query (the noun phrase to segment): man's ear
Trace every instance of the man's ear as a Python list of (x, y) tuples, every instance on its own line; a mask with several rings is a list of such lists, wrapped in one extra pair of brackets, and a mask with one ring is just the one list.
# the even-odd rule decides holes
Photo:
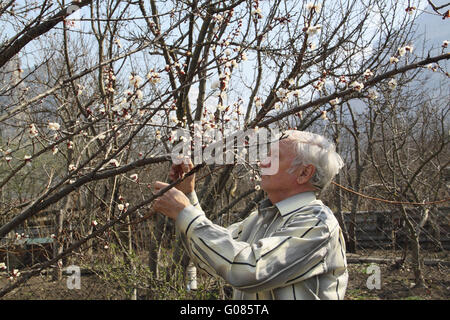
[(314, 168), (316, 167), (311, 164), (304, 166), (300, 166), (297, 173), (297, 183), (301, 185), (305, 184), (306, 183), (311, 179), (314, 174), (316, 169)]

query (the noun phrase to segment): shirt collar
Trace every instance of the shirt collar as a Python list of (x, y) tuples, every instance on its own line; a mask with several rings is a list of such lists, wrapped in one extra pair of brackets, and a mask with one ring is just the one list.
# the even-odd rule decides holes
[(275, 204), (275, 205), (278, 209), (282, 217), (284, 217), (292, 213), (302, 207), (310, 203), (315, 200), (316, 200), (316, 197), (314, 192), (302, 192), (304, 193), (299, 193), (283, 200), (276, 203)]

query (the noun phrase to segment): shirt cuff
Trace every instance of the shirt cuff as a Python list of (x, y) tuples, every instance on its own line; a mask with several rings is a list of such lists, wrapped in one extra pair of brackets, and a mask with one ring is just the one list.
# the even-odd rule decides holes
[(192, 205), (185, 207), (178, 215), (175, 224), (178, 229), (184, 234), (188, 236), (189, 229), (190, 230), (192, 230), (192, 225), (195, 220), (201, 216), (204, 216), (204, 214), (201, 210), (197, 209)]
[(199, 204), (199, 202), (195, 191), (192, 192), (186, 195), (188, 198), (190, 202), (193, 206), (195, 206)]

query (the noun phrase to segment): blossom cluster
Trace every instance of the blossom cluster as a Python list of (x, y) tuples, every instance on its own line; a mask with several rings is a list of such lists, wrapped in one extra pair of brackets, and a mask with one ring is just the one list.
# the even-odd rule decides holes
[(390, 57), (389, 62), (392, 64), (394, 64), (399, 62), (399, 58), (405, 56), (407, 52), (408, 53), (412, 53), (413, 49), (414, 48), (410, 45), (405, 46), (401, 47), (398, 48), (396, 53), (394, 56)]

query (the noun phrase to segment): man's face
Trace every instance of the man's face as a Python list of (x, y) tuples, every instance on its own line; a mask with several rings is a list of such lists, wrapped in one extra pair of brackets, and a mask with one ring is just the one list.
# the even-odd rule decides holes
[[(293, 151), (292, 143), (289, 142), (288, 139), (283, 139), (278, 142), (278, 152), (271, 152), (269, 158), (265, 161), (261, 162), (260, 166), (261, 172), (261, 188), (267, 192), (273, 191), (289, 190), (296, 186), (297, 186), (296, 175), (288, 173), (295, 155)], [(272, 162), (277, 160), (273, 157), (278, 157), (278, 169), (274, 174), (265, 174), (269, 168), (273, 167)]]

